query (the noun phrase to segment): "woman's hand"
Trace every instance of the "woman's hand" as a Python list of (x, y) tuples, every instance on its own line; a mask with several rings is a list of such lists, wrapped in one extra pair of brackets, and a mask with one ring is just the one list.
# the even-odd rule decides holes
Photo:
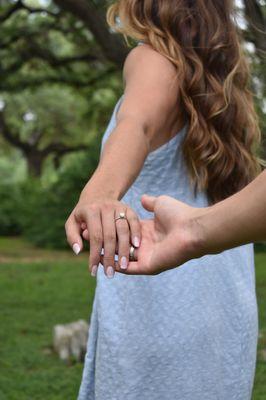
[[(110, 200), (104, 199), (91, 201), (87, 199), (81, 198), (70, 215), (65, 225), (67, 239), (74, 252), (77, 254), (83, 249), (83, 238), (89, 241), (90, 246), (89, 267), (91, 273), (94, 277), (97, 273), (98, 265), (101, 261), (101, 252), (104, 247), (103, 263), (106, 276), (112, 278), (115, 271), (115, 259), (116, 247), (118, 250), (118, 261), (120, 268), (125, 270), (128, 266), (130, 245), (132, 244), (139, 248), (141, 237), (140, 221), (136, 213), (128, 206), (116, 200)], [(120, 213), (124, 213), (126, 218), (119, 218)]]

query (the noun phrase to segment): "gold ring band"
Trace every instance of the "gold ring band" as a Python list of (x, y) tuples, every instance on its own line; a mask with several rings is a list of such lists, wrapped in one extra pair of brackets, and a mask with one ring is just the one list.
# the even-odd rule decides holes
[(134, 253), (135, 249), (135, 247), (133, 246), (130, 247), (129, 256), (129, 261), (135, 261)]

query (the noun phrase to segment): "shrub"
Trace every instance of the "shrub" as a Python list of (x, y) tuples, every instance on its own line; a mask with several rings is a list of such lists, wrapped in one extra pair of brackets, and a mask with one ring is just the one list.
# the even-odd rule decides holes
[(97, 165), (99, 149), (76, 159), (66, 168), (59, 173), (57, 181), (45, 188), (41, 187), (39, 181), (35, 180), (25, 182), (22, 188), (22, 196), (24, 200), (20, 207), (20, 222), (23, 229), (23, 235), (37, 246), (53, 248), (63, 248), (67, 247), (64, 225), (67, 218), (75, 205), (82, 189), (94, 171)]
[(20, 234), (21, 230), (20, 222), (18, 216), (17, 210), (21, 200), (21, 194), (19, 184), (15, 185), (14, 184), (2, 183), (0, 186), (0, 235), (4, 235), (8, 236)]

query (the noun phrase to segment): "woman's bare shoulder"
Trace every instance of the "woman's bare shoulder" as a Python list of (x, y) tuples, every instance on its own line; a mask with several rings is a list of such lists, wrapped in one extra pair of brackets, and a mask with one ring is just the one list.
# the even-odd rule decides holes
[(143, 75), (147, 74), (151, 77), (153, 76), (158, 77), (160, 76), (166, 78), (173, 79), (174, 76), (176, 76), (176, 68), (172, 62), (168, 58), (157, 51), (151, 45), (146, 43), (142, 43), (142, 44), (135, 47), (129, 52), (127, 56), (124, 64), (123, 73), (125, 79), (131, 74), (135, 71), (141, 71)]

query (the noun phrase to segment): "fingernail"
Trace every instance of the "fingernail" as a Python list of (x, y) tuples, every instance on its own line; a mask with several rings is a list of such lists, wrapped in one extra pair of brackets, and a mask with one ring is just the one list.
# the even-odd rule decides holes
[(94, 276), (95, 277), (97, 273), (98, 266), (97, 265), (93, 265), (92, 268), (91, 272), (91, 276)]
[(114, 274), (114, 270), (112, 266), (110, 266), (108, 267), (106, 273), (107, 271), (107, 277), (109, 278), (113, 278)]
[(134, 237), (133, 243), (135, 247), (139, 247), (140, 245), (140, 241), (138, 237)]
[(126, 269), (127, 267), (127, 259), (124, 255), (121, 259), (121, 264), (120, 265), (122, 269)]
[(76, 255), (78, 255), (79, 254), (81, 250), (79, 244), (75, 243), (74, 243), (72, 247), (73, 250)]

